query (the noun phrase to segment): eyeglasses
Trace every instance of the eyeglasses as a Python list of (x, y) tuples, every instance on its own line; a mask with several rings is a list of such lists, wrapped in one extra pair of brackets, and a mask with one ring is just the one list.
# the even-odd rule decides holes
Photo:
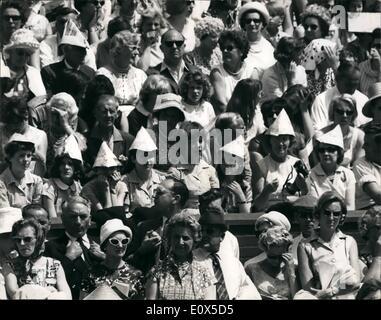
[(343, 116), (345, 114), (348, 116), (352, 116), (354, 113), (354, 111), (348, 110), (350, 111), (338, 109), (335, 109), (335, 112), (338, 114)]
[(105, 4), (105, 1), (100, 1), (92, 0), (94, 1), (90, 1), (95, 5), (99, 5), (98, 4), (102, 6)]
[(234, 49), (238, 49), (237, 48), (231, 45), (229, 45), (220, 49), (222, 49), (222, 51), (226, 51), (225, 50), (229, 52), (233, 51)]
[(183, 46), (184, 42), (185, 41), (179, 40), (177, 41), (167, 41), (166, 40), (165, 45), (170, 48), (173, 47), (174, 43), (178, 49), (179, 48)]
[(319, 26), (317, 25), (305, 25), (307, 24), (303, 25), (304, 29), (307, 30), (310, 28), (312, 31), (316, 31), (317, 30)]
[(336, 212), (327, 210), (325, 210), (324, 209), (323, 214), (329, 217), (332, 215), (336, 218), (340, 217), (342, 214), (342, 212), (340, 211)]
[(17, 237), (13, 237), (13, 241), (14, 241), (19, 244), (23, 241), (24, 243), (28, 243), (32, 242), (35, 238), (36, 237), (23, 237), (25, 238)]
[(188, 5), (190, 5), (195, 4), (195, 0), (187, 0), (186, 3)]
[(258, 24), (262, 23), (262, 20), (260, 19), (249, 18), (245, 20), (246, 25), (247, 24), (252, 24), (250, 23), (254, 22), (254, 24)]
[(326, 152), (330, 153), (333, 153), (338, 150), (336, 149), (338, 148), (332, 147), (322, 147), (318, 149), (319, 154), (320, 153), (324, 153)]
[(4, 17), (3, 15), (3, 20), (10, 22), (11, 20), (15, 22), (15, 21), (19, 21), (21, 20), (21, 16), (17, 16), (13, 15), (14, 16), (6, 15)]
[(126, 239), (119, 240), (115, 238), (111, 238), (113, 239), (109, 239), (110, 244), (114, 246), (123, 245), (121, 246), (126, 246), (129, 242), (129, 238), (124, 238)]

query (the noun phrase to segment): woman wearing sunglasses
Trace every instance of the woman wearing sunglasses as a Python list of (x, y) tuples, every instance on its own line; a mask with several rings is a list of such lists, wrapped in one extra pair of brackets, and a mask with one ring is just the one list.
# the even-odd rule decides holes
[(328, 191), (336, 191), (344, 200), (347, 210), (355, 210), (355, 196), (356, 180), (353, 172), (350, 169), (340, 166), (344, 158), (344, 148), (343, 135), (339, 124), (330, 131), (316, 138), (317, 143), (314, 148), (314, 151), (317, 155), (319, 162), (315, 167), (313, 167), (307, 181), (310, 189), (309, 194), (318, 198), (324, 193)]
[(318, 201), (315, 212), (315, 219), (317, 219), (320, 227), (312, 237), (308, 240), (300, 243), (298, 249), (298, 267), (301, 285), (303, 289), (297, 293), (295, 299), (354, 299), (355, 295), (360, 283), (360, 272), (357, 243), (354, 238), (341, 232), (339, 228), (343, 225), (347, 212), (346, 206), (343, 198), (332, 190), (323, 194)]
[(0, 46), (2, 47), (9, 43), (11, 36), (16, 30), (21, 28), (24, 24), (27, 18), (25, 13), (26, 9), (26, 5), (19, 1), (8, 1), (4, 3), (3, 1), (0, 9), (1, 25)]
[(11, 252), (3, 266), (3, 271), (7, 293), (11, 299), (72, 299), (71, 292), (66, 280), (65, 274), (61, 263), (57, 260), (43, 256), (44, 251), (45, 233), (37, 220), (34, 219), (18, 220), (12, 227), (11, 236), (14, 242), (16, 250)]
[(338, 125), (340, 126), (343, 136), (344, 150), (344, 158), (340, 165), (347, 168), (351, 168), (354, 162), (365, 154), (362, 148), (364, 143), (364, 132), (358, 128), (354, 126), (354, 122), (357, 117), (357, 113), (356, 102), (350, 94), (344, 94), (333, 99), (330, 104), (329, 111), (329, 119), (333, 123), (319, 131), (315, 135), (315, 139), (333, 129)]
[(82, 295), (87, 300), (100, 300), (107, 299), (101, 292), (100, 287), (105, 286), (109, 287), (123, 300), (136, 299), (143, 298), (142, 292), (141, 277), (142, 273), (129, 265), (123, 260), (128, 245), (132, 239), (132, 232), (130, 228), (124, 225), (120, 219), (112, 219), (105, 222), (102, 226), (100, 232), (100, 244), (101, 248), (105, 253), (105, 260), (93, 267), (88, 277), (82, 282)]
[(149, 274), (146, 286), (146, 299), (151, 300), (215, 300), (216, 296), (214, 284), (216, 279), (201, 262), (193, 259), (192, 251), (201, 239), (201, 227), (193, 215), (185, 212), (181, 212), (173, 216), (167, 223), (164, 233), (168, 254), (164, 260), (160, 261), (158, 265), (153, 268)]

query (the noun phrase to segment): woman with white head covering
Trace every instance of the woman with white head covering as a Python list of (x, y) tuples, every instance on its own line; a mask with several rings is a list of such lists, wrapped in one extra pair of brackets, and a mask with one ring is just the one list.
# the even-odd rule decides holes
[(315, 152), (318, 152), (319, 163), (313, 168), (307, 180), (310, 188), (309, 194), (318, 198), (325, 192), (330, 191), (334, 191), (344, 198), (348, 210), (355, 210), (355, 196), (356, 180), (354, 174), (351, 170), (340, 165), (344, 157), (344, 150), (343, 135), (340, 127), (338, 124), (334, 129), (321, 136), (316, 139), (318, 143), (315, 147)]

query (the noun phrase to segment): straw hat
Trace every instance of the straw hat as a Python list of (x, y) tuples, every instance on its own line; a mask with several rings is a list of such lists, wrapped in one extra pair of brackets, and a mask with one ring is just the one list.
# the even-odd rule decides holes
[(295, 138), (295, 133), (293, 127), (285, 109), (282, 109), (275, 121), (272, 124), (269, 128), (266, 133), (266, 135), (276, 136), (283, 135), (287, 135), (294, 136)]
[(291, 231), (291, 226), (290, 222), (287, 217), (283, 214), (279, 212), (275, 211), (271, 211), (269, 212), (264, 214), (259, 217), (256, 221), (255, 226), (255, 230), (257, 230), (260, 224), (264, 222), (268, 221), (274, 225), (284, 227), (287, 231)]
[(65, 141), (64, 149), (64, 153), (67, 153), (71, 159), (77, 160), (83, 163), (82, 155), (76, 139), (74, 135), (70, 135)]
[(244, 159), (245, 147), (245, 143), (244, 139), (242, 135), (241, 134), (238, 138), (228, 143), (219, 149), (221, 151), (234, 155), (243, 159)]
[(103, 141), (100, 147), (94, 163), (93, 168), (100, 167), (104, 167), (108, 168), (113, 167), (122, 166), (121, 162), (119, 161), (115, 155), (111, 150), (105, 141)]
[(371, 85), (368, 91), (369, 100), (366, 102), (362, 110), (363, 115), (364, 115), (367, 117), (372, 118), (373, 116), (372, 107), (375, 107), (375, 104), (373, 104), (373, 101), (379, 98), (381, 98), (381, 82), (377, 82), (377, 83)]
[(40, 44), (34, 36), (33, 31), (32, 31), (28, 29), (21, 28), (21, 29), (16, 30), (12, 35), (10, 39), (10, 43), (4, 47), (4, 52), (9, 52), (10, 50), (17, 49), (22, 49), (26, 50), (30, 54), (31, 54), (40, 47)]
[(238, 15), (238, 20), (239, 24), (241, 24), (241, 20), (245, 13), (249, 11), (255, 11), (259, 12), (264, 19), (266, 24), (270, 23), (269, 22), (270, 16), (265, 4), (258, 2), (250, 2), (248, 3), (247, 3), (240, 8)]
[(343, 136), (342, 131), (340, 125), (337, 125), (334, 129), (315, 139), (318, 141), (318, 142), (336, 146), (344, 150)]
[(81, 47), (86, 49), (90, 47), (86, 39), (76, 25), (72, 20), (68, 20), (65, 25), (64, 31), (61, 40), (60, 45), (66, 44), (74, 46)]
[(123, 222), (119, 219), (112, 219), (107, 221), (102, 225), (102, 226), (100, 230), (100, 245), (101, 245), (114, 233), (119, 231), (124, 232), (125, 232), (129, 239), (129, 243), (131, 242), (132, 238), (132, 232), (130, 228), (123, 224)]
[(141, 127), (137, 134), (135, 139), (132, 144), (129, 150), (139, 150), (147, 152), (157, 150), (157, 146), (148, 132), (144, 127)]

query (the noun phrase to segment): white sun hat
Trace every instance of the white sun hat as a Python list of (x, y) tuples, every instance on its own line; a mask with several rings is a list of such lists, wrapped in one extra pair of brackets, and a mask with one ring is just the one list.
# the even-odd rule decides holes
[(107, 220), (102, 226), (100, 230), (100, 245), (101, 245), (114, 233), (120, 231), (126, 233), (129, 239), (130, 243), (132, 239), (132, 233), (131, 229), (127, 226), (123, 224), (123, 222), (119, 219), (110, 219), (112, 220)]

